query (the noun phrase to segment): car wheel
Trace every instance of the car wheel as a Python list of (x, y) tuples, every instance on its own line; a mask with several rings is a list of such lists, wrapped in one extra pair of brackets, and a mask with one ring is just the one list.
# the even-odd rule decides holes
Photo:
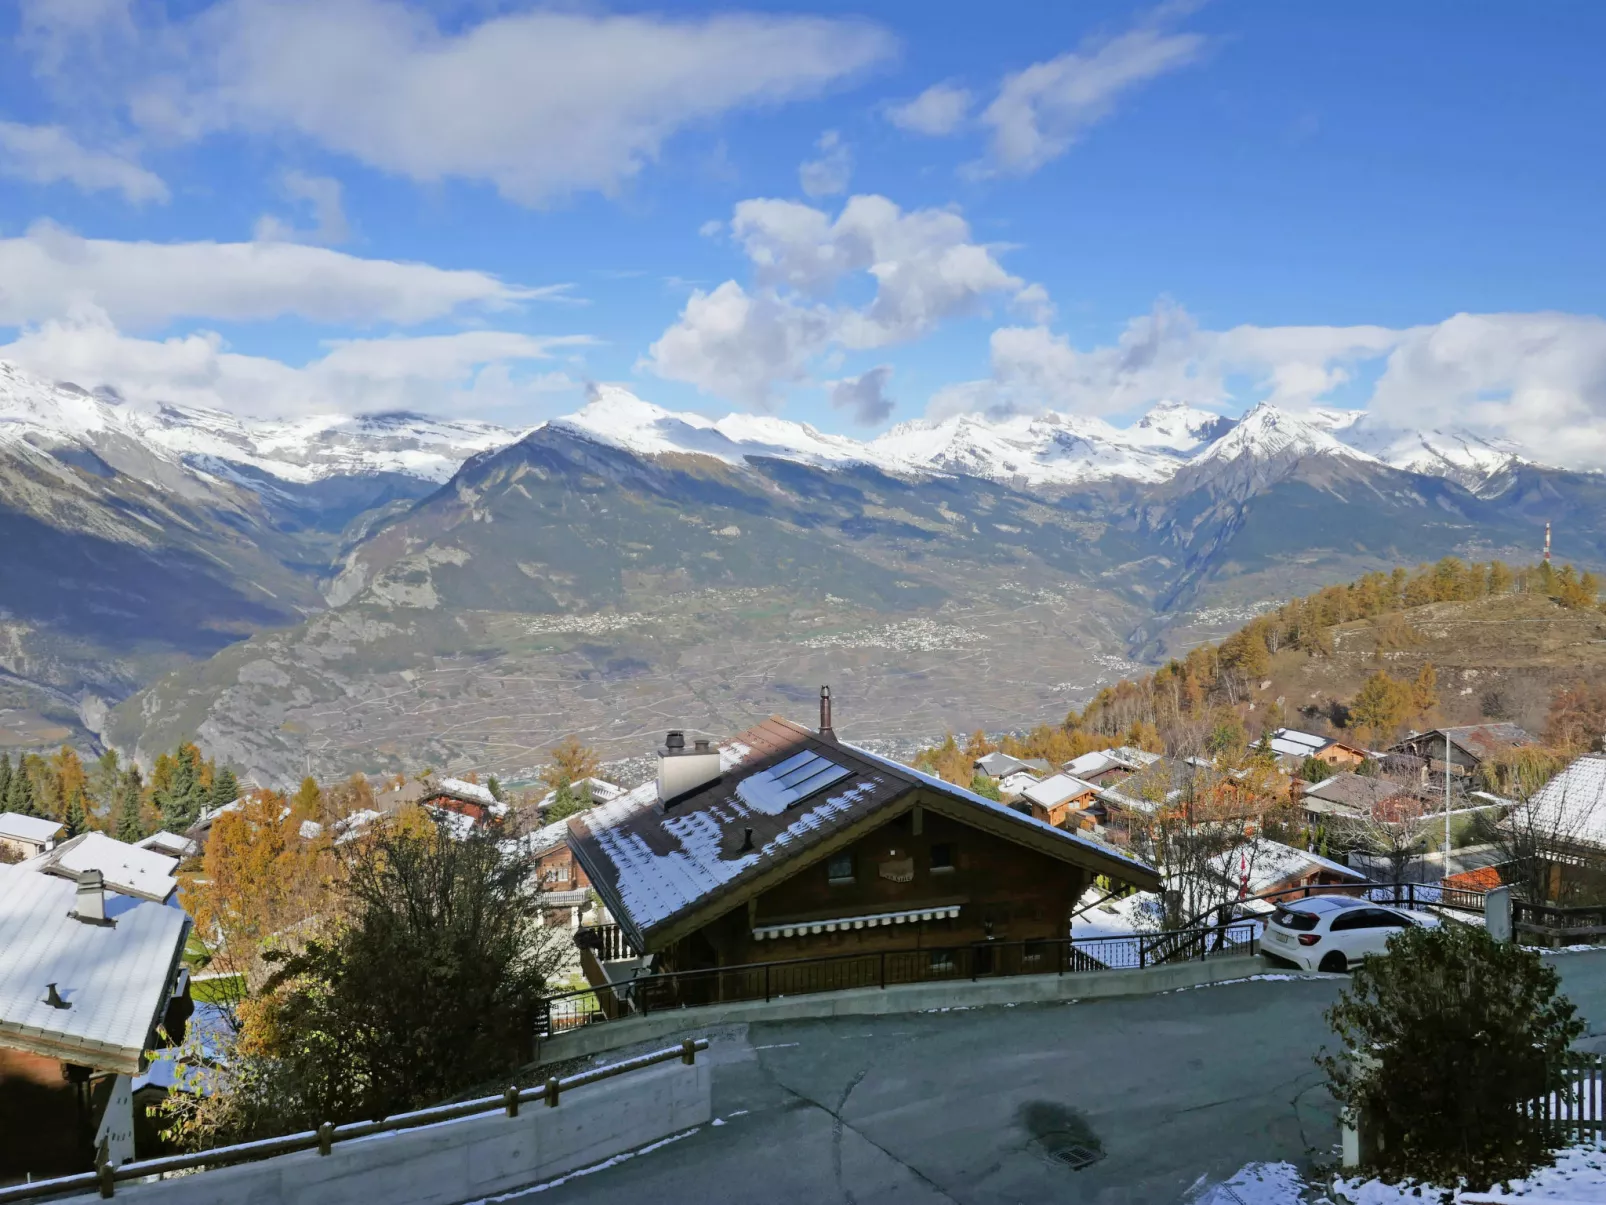
[(1337, 951), (1333, 951), (1324, 956), (1317, 967), (1319, 971), (1329, 973), (1345, 973), (1348, 969), (1347, 960), (1344, 954)]

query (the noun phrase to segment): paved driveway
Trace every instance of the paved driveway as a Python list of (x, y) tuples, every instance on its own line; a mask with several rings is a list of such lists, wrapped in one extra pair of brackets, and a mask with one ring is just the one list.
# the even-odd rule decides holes
[[(1158, 996), (870, 1018), (766, 1023), (732, 1027), (715, 1035), (714, 1110), (724, 1123), (703, 1127), (685, 1138), (539, 1190), (539, 1201), (621, 1205), (823, 1202), (991, 1205), (1049, 1202), (1148, 1205), (1233, 1197), (1209, 1190), (1250, 1162), (1286, 1160), (1304, 1168), (1334, 1160), (1338, 1117), (1311, 1057), (1330, 1037), (1322, 1015), (1345, 981), (1333, 978), (1231, 983)], [(1558, 956), (1565, 987), (1598, 1033), (1606, 1033), (1606, 951)], [(1067, 1165), (1090, 1154), (1097, 1160), (1077, 1171)]]

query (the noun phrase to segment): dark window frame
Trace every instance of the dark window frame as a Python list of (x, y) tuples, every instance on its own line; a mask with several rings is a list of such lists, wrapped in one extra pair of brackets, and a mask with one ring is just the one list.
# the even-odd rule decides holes
[[(957, 851), (953, 842), (939, 842), (930, 845), (928, 857), (930, 873), (935, 874), (946, 874), (955, 872), (957, 868)], [(939, 863), (939, 850), (945, 859)]]
[[(856, 881), (856, 860), (851, 852), (841, 852), (830, 856), (827, 860), (826, 869), (828, 884), (849, 884)], [(837, 873), (845, 863), (846, 869), (846, 874)]]

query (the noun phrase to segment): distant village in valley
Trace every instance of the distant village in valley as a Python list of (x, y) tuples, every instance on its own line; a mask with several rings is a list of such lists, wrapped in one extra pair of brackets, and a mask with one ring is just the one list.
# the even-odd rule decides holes
[[(1283, 698), (1264, 699), (1275, 654), (1318, 660), (1331, 653), (1331, 625), (1361, 618), (1398, 638), (1405, 608), (1534, 591), (1561, 607), (1599, 609), (1592, 577), (1452, 563), (1334, 588), (1253, 619), (1240, 633), (1101, 692), (1079, 711), (1020, 733), (947, 735), (902, 764), (854, 740), (862, 718), (821, 686), (817, 714), (768, 717), (737, 733), (671, 730), (633, 762), (655, 768), (644, 781), (613, 781), (597, 753), (572, 737), (555, 740), (539, 782), (513, 785), (465, 767), (279, 786), (245, 783), (190, 742), (142, 767), (109, 753), (86, 765), (70, 747), (0, 764), (0, 1127), (29, 1141), (6, 1144), (0, 1183), (93, 1174), (206, 1148), (423, 1108), (494, 1084), (520, 1066), (541, 1092), (543, 1054), (665, 1015), (863, 992), (934, 992), (971, 984), (1029, 985), (1113, 973), (1194, 975), (1215, 964), (1328, 975), (1355, 971), (1403, 927), (1473, 929), (1540, 946), (1606, 936), (1606, 685), (1578, 680), (1556, 689), (1540, 732), (1507, 720), (1444, 724), (1433, 665), (1397, 678), (1382, 657), (1334, 723), (1331, 709), (1292, 724)], [(384, 1040), (417, 1046), (398, 1064)]]

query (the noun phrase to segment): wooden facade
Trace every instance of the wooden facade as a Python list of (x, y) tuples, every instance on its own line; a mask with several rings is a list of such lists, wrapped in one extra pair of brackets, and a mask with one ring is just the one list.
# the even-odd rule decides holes
[[(884, 950), (940, 948), (984, 942), (1068, 937), (1070, 912), (1091, 881), (1091, 872), (922, 806), (905, 811), (823, 857), (789, 865), (785, 876), (665, 947), (661, 953), (661, 970), (681, 970)], [(958, 907), (958, 916), (813, 932), (815, 926), (892, 913), (949, 910)], [(755, 938), (755, 930), (770, 930), (795, 926), (795, 934)]]

